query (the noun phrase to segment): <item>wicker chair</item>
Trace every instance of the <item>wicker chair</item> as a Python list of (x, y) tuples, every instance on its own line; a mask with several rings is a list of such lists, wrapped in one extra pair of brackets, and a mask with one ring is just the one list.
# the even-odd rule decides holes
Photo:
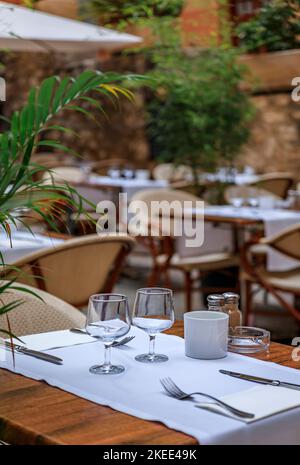
[(298, 225), (288, 228), (269, 238), (262, 238), (258, 240), (258, 243), (280, 252), (290, 258), (299, 260), (299, 268), (289, 271), (274, 272), (268, 271), (264, 263), (256, 264), (255, 256), (252, 252), (256, 248), (257, 241), (251, 241), (245, 245), (242, 255), (242, 269), (240, 277), (245, 293), (245, 303), (244, 314), (245, 322), (247, 325), (253, 312), (252, 291), (253, 285), (258, 284), (267, 292), (274, 296), (281, 306), (285, 309), (300, 322), (300, 310), (286, 300), (282, 292), (291, 294), (297, 297), (300, 297), (300, 225)]
[(152, 171), (152, 175), (155, 180), (165, 180), (171, 182), (169, 183), (177, 182), (185, 180), (189, 177), (192, 177), (191, 169), (188, 167), (183, 165), (175, 166), (170, 163), (163, 163), (154, 167)]
[[(163, 277), (166, 285), (169, 286), (169, 270), (175, 270), (180, 271), (184, 274), (185, 283), (186, 311), (192, 310), (192, 302), (193, 282), (202, 278), (208, 273), (215, 271), (222, 271), (239, 265), (239, 258), (229, 252), (211, 253), (196, 256), (182, 257), (176, 249), (176, 243), (175, 238), (170, 235), (164, 235), (160, 229), (160, 225), (158, 221), (157, 228), (159, 229), (155, 233), (155, 237), (149, 234), (144, 236), (136, 237), (149, 249), (153, 263), (152, 271), (148, 281), (148, 286), (154, 286), (158, 284), (159, 280)], [(188, 201), (195, 203), (201, 199), (187, 192), (169, 189), (158, 189), (142, 191), (133, 196), (132, 201), (143, 201), (150, 207), (151, 201), (166, 201), (170, 202), (177, 201), (181, 203)], [(140, 218), (144, 225), (144, 231), (148, 232), (150, 227), (156, 229), (152, 218)], [(193, 271), (198, 270), (198, 275), (196, 279), (193, 278)], [(128, 231), (136, 235), (137, 233), (133, 227)]]
[(269, 174), (261, 175), (257, 181), (251, 185), (258, 188), (263, 189), (277, 196), (282, 199), (286, 198), (289, 190), (291, 189), (294, 183), (294, 176), (290, 173), (271, 173)]
[(80, 183), (85, 181), (85, 174), (79, 167), (71, 166), (63, 166), (59, 167), (56, 167), (49, 172), (45, 172), (43, 176), (44, 181), (51, 184), (53, 183), (57, 184), (66, 182), (69, 183)]
[[(38, 295), (40, 299), (28, 293), (11, 289), (1, 295), (1, 304), (7, 304), (20, 299), (22, 303), (8, 314), (10, 327), (13, 333), (17, 336), (23, 336), (29, 334), (34, 334), (44, 332), (68, 329), (72, 327), (83, 327), (85, 323), (85, 316), (77, 309), (60, 299), (46, 292), (24, 285), (22, 286)], [(8, 324), (6, 315), (0, 315), (0, 328), (4, 330), (8, 330)]]
[[(17, 275), (18, 281), (46, 291), (79, 308), (86, 305), (91, 294), (102, 292), (111, 292), (120, 272), (125, 258), (132, 249), (135, 243), (134, 239), (125, 234), (108, 234), (98, 235), (94, 234), (74, 239), (71, 239), (55, 247), (48, 248), (26, 256), (11, 265), (21, 270)], [(8, 267), (2, 272), (2, 276), (15, 276), (17, 272)]]

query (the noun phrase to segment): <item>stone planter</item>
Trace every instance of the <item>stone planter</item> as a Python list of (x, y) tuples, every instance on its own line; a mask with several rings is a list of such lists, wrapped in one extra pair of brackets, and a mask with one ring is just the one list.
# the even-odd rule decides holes
[(268, 92), (277, 90), (288, 91), (293, 87), (291, 83), (292, 79), (297, 76), (300, 76), (300, 48), (287, 51), (244, 55), (240, 57), (240, 61), (246, 65), (249, 70), (248, 75), (243, 87), (248, 90), (254, 83), (254, 90), (261, 92), (267, 91)]

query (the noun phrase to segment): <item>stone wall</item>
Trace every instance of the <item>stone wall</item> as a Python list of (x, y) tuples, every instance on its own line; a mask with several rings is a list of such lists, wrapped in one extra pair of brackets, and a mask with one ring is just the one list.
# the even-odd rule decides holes
[[(121, 158), (127, 158), (141, 166), (145, 165), (149, 157), (149, 152), (145, 134), (145, 128), (143, 95), (137, 91), (134, 104), (124, 98), (120, 98), (120, 108), (116, 109), (108, 99), (103, 99), (104, 108), (107, 114), (107, 119), (98, 111), (93, 111), (99, 125), (77, 112), (66, 111), (55, 120), (56, 125), (60, 123), (71, 128), (80, 135), (80, 139), (71, 135), (52, 132), (47, 134), (47, 138), (58, 138), (83, 156), (90, 159)], [(2, 106), (2, 111), (5, 116), (10, 116), (11, 112), (20, 108), (25, 101), (30, 87), (37, 85), (45, 78), (53, 74), (63, 75), (67, 73), (76, 76), (85, 69), (100, 69), (104, 71), (134, 72), (141, 73), (143, 69), (143, 63), (140, 58), (136, 57), (123, 56), (116, 59), (106, 59), (102, 61), (90, 59), (80, 60), (76, 57), (53, 56), (45, 53), (9, 53), (0, 57), (0, 61), (5, 65), (4, 75), (7, 83), (7, 100)], [(85, 102), (80, 104), (87, 109), (89, 104)]]
[[(115, 157), (126, 158), (135, 162), (140, 166), (145, 166), (150, 158), (148, 143), (145, 133), (144, 103), (142, 94), (138, 93), (135, 105), (122, 98), (121, 110), (117, 110), (106, 100), (105, 107), (109, 117), (108, 122), (98, 112), (97, 116), (100, 126), (87, 119), (82, 115), (68, 111), (63, 114), (58, 121), (71, 128), (80, 134), (80, 138), (75, 138), (69, 135), (50, 133), (50, 138), (58, 137), (84, 156), (93, 159), (102, 159)], [(253, 124), (251, 140), (243, 150), (239, 163), (253, 166), (258, 172), (283, 171), (289, 170), (300, 175), (300, 104), (292, 101), (289, 93), (276, 93), (265, 95), (258, 95), (251, 97), (257, 109), (255, 120)], [(25, 101), (29, 88), (40, 83), (42, 79), (52, 74), (60, 74), (69, 73), (75, 75), (79, 74), (85, 68), (96, 67), (103, 70), (130, 71), (142, 73), (144, 69), (143, 58), (125, 56), (108, 59), (97, 62), (93, 60), (78, 62), (77, 58), (68, 57), (68, 61), (63, 57), (57, 56), (53, 57), (48, 54), (35, 54), (19, 53), (17, 54), (5, 54), (0, 60), (6, 64), (5, 75), (7, 83), (7, 101), (2, 107), (4, 115), (8, 116)]]
[(259, 172), (284, 171), (291, 171), (300, 178), (300, 102), (296, 103), (292, 101), (290, 93), (278, 93), (280, 94), (258, 95), (252, 97), (253, 101), (257, 110), (255, 119), (252, 128), (252, 135), (250, 141), (244, 149), (241, 159), (244, 163), (252, 166)]

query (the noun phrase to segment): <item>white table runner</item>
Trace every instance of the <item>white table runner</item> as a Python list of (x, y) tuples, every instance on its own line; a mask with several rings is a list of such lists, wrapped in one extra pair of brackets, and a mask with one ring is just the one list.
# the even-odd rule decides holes
[[(103, 361), (103, 347), (101, 343), (92, 343), (54, 350), (50, 352), (63, 358), (65, 364), (58, 366), (21, 355), (16, 354), (16, 372), (37, 380), (43, 380), (52, 385), (89, 400), (147, 420), (159, 421), (172, 428), (194, 436), (201, 444), (300, 444), (300, 408), (296, 408), (256, 422), (248, 424), (201, 409), (196, 408), (192, 402), (177, 401), (164, 394), (159, 379), (169, 375), (186, 391), (202, 390), (218, 397), (244, 391), (255, 386), (251, 383), (226, 376), (219, 373), (219, 368), (283, 380), (300, 384), (300, 371), (234, 354), (220, 360), (204, 361), (187, 358), (184, 354), (184, 341), (177, 336), (158, 335), (157, 350), (169, 356), (169, 362), (151, 366), (135, 362), (134, 356), (148, 349), (147, 335), (134, 327), (130, 332), (137, 337), (126, 347), (112, 350), (112, 362), (121, 363), (126, 367), (126, 371), (120, 375), (110, 376), (100, 376), (89, 374), (88, 367)], [(11, 353), (0, 348), (0, 366), (13, 371)]]

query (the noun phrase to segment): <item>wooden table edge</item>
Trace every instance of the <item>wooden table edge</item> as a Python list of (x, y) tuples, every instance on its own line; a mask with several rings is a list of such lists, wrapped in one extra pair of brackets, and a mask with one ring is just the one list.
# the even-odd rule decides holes
[[(121, 436), (119, 435), (114, 439), (112, 434), (111, 440), (106, 440), (101, 443), (101, 430), (99, 434), (99, 440), (77, 442), (72, 440), (67, 441), (59, 437), (59, 433), (54, 434), (38, 431), (31, 427), (15, 419), (9, 414), (4, 415), (1, 411), (1, 402), (0, 405), (0, 439), (13, 444), (55, 445), (89, 444), (124, 445), (135, 445), (139, 444), (148, 445), (160, 444), (169, 445), (194, 445), (198, 444), (197, 440), (193, 437), (167, 427), (163, 423), (154, 421), (143, 420), (137, 417), (117, 411), (109, 407), (101, 405), (87, 400), (48, 384), (44, 381), (37, 381), (22, 375), (13, 373), (5, 369), (0, 369), (0, 379), (5, 377), (4, 373), (13, 380), (13, 384), (18, 384), (27, 385), (32, 388), (39, 386), (42, 390), (49, 391), (53, 395), (59, 393), (58, 396), (67, 398), (69, 402), (81, 403), (90, 410), (99, 408), (102, 413), (120, 418), (126, 422), (136, 423), (138, 429), (143, 427), (143, 423), (152, 432), (152, 436), (144, 437), (138, 437), (128, 436), (126, 430)], [(293, 361), (291, 357), (291, 351), (295, 348), (277, 343), (271, 343), (270, 354), (261, 354), (254, 357), (259, 359), (276, 363), (294, 368), (300, 368), (300, 362)], [(175, 323), (174, 328), (168, 331), (170, 334), (182, 336), (183, 328), (183, 321)], [(12, 397), (18, 401), (18, 388), (12, 391)], [(3, 382), (0, 385), (0, 397), (1, 395), (1, 389)], [(6, 393), (10, 394), (9, 389)]]

